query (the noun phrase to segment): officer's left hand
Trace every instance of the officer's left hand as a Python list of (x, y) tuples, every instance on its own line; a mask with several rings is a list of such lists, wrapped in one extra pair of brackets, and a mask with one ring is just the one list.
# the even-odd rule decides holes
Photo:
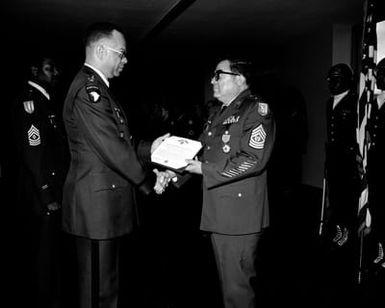
[(164, 135), (159, 137), (153, 141), (151, 148), (151, 154), (155, 151), (158, 146), (166, 139), (169, 137), (170, 137), (170, 133), (168, 133)]
[(195, 160), (187, 159), (186, 161), (188, 165), (187, 166), (185, 169), (187, 171), (191, 173), (200, 174), (202, 174), (202, 164), (199, 160)]

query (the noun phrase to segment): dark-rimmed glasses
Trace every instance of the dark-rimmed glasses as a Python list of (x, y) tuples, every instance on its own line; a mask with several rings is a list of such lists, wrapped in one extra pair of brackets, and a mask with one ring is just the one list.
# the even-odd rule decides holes
[(218, 81), (220, 79), (220, 75), (223, 74), (231, 75), (236, 76), (241, 74), (230, 72), (220, 70), (216, 70), (213, 74), (212, 78), (216, 81)]

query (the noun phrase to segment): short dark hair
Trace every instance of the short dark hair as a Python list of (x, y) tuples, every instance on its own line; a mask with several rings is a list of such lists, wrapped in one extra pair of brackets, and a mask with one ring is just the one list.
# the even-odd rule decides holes
[(254, 66), (252, 62), (245, 59), (233, 59), (229, 58), (231, 59), (226, 59), (229, 61), (230, 65), (230, 70), (235, 73), (238, 73), (244, 76), (248, 85), (250, 84), (251, 80), (254, 75)]
[(87, 28), (84, 39), (84, 43), (86, 47), (91, 45), (93, 43), (98, 41), (102, 38), (107, 38), (111, 37), (113, 31), (115, 30), (121, 33), (123, 33), (123, 31), (116, 25), (112, 23), (108, 22), (99, 22), (93, 24)]

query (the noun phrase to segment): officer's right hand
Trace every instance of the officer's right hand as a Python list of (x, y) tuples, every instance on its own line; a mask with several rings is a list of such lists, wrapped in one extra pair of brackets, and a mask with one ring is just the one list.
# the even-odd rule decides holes
[(191, 173), (200, 174), (202, 174), (202, 164), (199, 160), (193, 159), (186, 159), (187, 165), (185, 169), (185, 171), (187, 171)]

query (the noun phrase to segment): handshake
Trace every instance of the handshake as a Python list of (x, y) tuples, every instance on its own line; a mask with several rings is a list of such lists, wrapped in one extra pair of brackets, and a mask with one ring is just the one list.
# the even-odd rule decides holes
[[(181, 157), (184, 158), (185, 168), (184, 166), (184, 171), (197, 174), (202, 174), (202, 163), (198, 160), (196, 156), (197, 152), (201, 149), (202, 143), (191, 140), (184, 138), (176, 137), (172, 140), (177, 143), (170, 146), (171, 150), (169, 151), (178, 151), (175, 153), (168, 153), (174, 160), (176, 156), (179, 160), (178, 163), (180, 164)], [(164, 171), (160, 171), (157, 169), (153, 169), (153, 170), (157, 177), (156, 182), (154, 186), (154, 191), (158, 194), (162, 194), (168, 186), (169, 182), (173, 179), (177, 180), (176, 173), (168, 169)], [(151, 156), (162, 142), (169, 138), (171, 134), (165, 134), (154, 141), (151, 147)], [(187, 159), (192, 158), (195, 156), (195, 159)], [(166, 147), (166, 154), (168, 149)]]
[[(173, 171), (169, 170), (164, 171), (160, 171), (157, 169), (153, 170), (157, 177), (156, 182), (154, 186), (154, 190), (157, 194), (161, 194), (164, 192), (172, 178), (176, 176), (176, 175)], [(166, 134), (162, 136), (161, 136), (154, 140), (151, 147), (151, 155), (155, 150), (163, 141), (169, 137), (171, 137), (169, 133)]]
[(173, 171), (169, 170), (163, 171), (159, 171), (158, 169), (154, 169), (153, 171), (156, 175), (157, 176), (155, 185), (154, 186), (154, 191), (158, 194), (162, 194), (165, 190), (170, 182), (175, 176), (176, 179), (176, 175)]

